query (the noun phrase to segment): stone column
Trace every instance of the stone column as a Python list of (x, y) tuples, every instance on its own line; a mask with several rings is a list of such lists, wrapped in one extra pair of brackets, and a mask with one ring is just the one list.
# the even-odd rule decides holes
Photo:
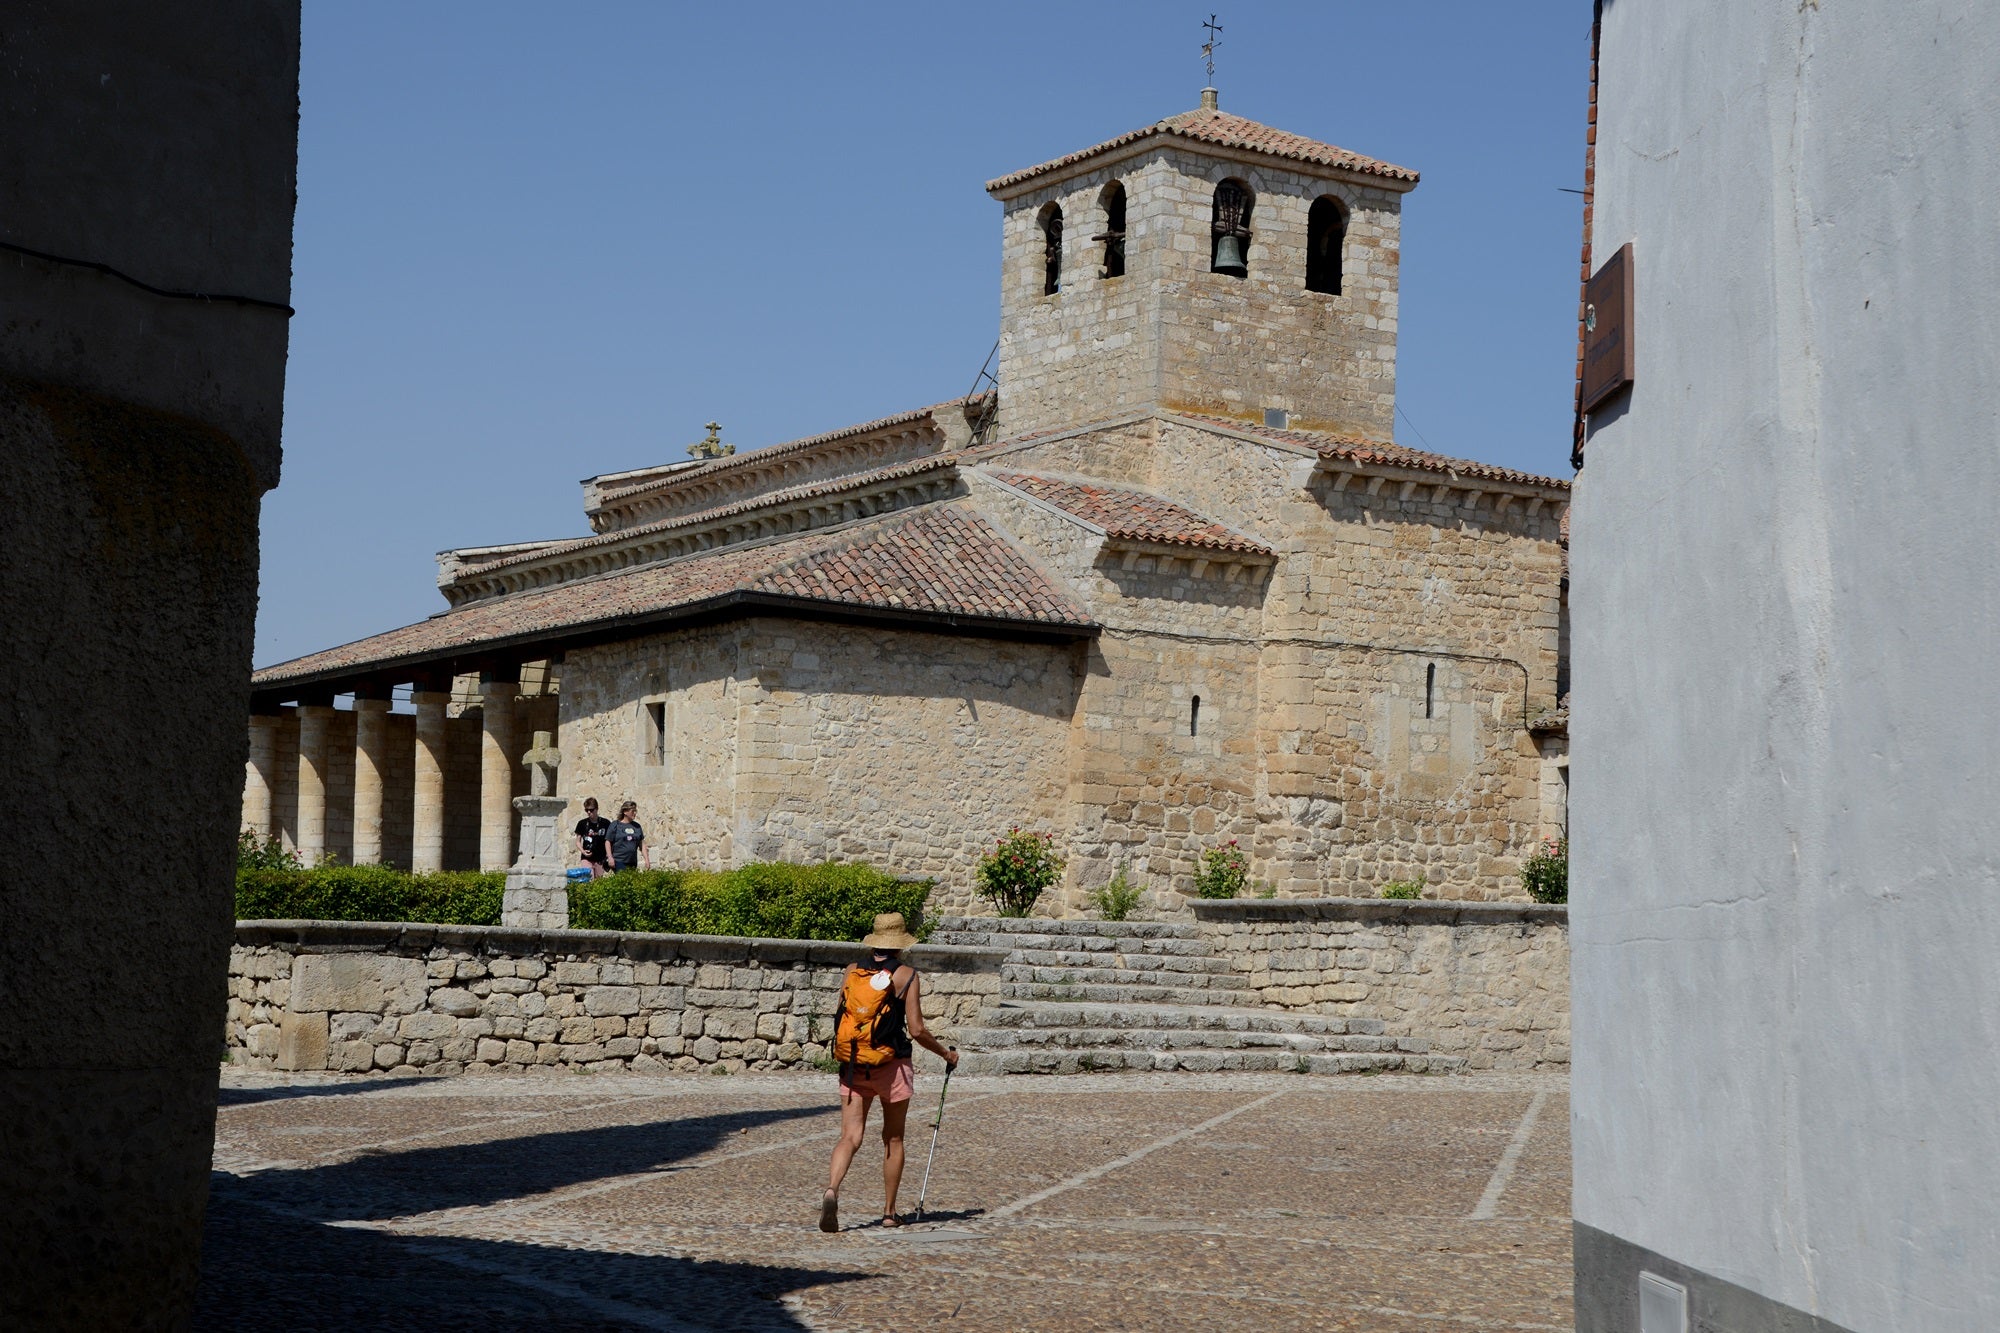
[(391, 701), (386, 697), (367, 697), (358, 692), (355, 701), (356, 746), (354, 775), (352, 864), (357, 865), (379, 865), (383, 855), (383, 780), (386, 769), (387, 716)]
[(418, 873), (434, 873), (443, 869), (444, 829), (444, 778), (446, 755), (446, 710), (450, 693), (420, 688), (411, 695), (416, 712), (415, 731), (412, 870)]
[(299, 722), (297, 843), (296, 852), (302, 862), (309, 866), (318, 865), (326, 857), (326, 795), (329, 772), (328, 731), (335, 711), (329, 704), (312, 703), (301, 705), (297, 710)]
[(260, 840), (269, 840), (273, 831), (278, 717), (268, 714), (252, 714), (249, 719), (249, 745), (241, 814), (241, 827), (255, 834)]
[(514, 812), (512, 807), (514, 706), (519, 687), (509, 671), (504, 678), (495, 673), (482, 678), (482, 720), (480, 850), (480, 870), (505, 872), (513, 859)]

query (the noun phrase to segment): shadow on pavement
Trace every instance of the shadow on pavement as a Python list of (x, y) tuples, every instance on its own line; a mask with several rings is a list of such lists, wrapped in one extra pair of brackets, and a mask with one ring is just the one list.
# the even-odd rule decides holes
[(452, 1236), (397, 1235), (352, 1224), (535, 1197), (565, 1187), (661, 1169), (720, 1146), (744, 1129), (834, 1115), (831, 1105), (758, 1109), (369, 1154), (320, 1166), (213, 1177), (198, 1298), (197, 1328), (492, 1330), (523, 1327), (548, 1330), (708, 1327), (761, 1332), (803, 1328), (777, 1299), (798, 1288), (854, 1279), (862, 1274), (624, 1254)]
[(778, 1299), (789, 1292), (866, 1277), (861, 1273), (621, 1254), (457, 1237), (402, 1237), (366, 1228), (323, 1224), (244, 1196), (246, 1182), (222, 1175), (211, 1193), (194, 1325), (196, 1329), (409, 1330), (440, 1333), (533, 1329), (540, 1333), (580, 1333), (584, 1330), (709, 1329), (764, 1333), (794, 1333), (805, 1328)]
[(488, 1206), (510, 1199), (524, 1199), (578, 1184), (658, 1170), (708, 1151), (740, 1131), (792, 1120), (835, 1116), (833, 1106), (750, 1109), (688, 1118), (543, 1133), (520, 1137), (365, 1154), (348, 1160), (296, 1170), (271, 1170), (234, 1182), (237, 1192), (322, 1221), (377, 1220), (445, 1209)]
[(436, 1077), (407, 1077), (372, 1079), (357, 1078), (335, 1082), (264, 1087), (223, 1087), (219, 1089), (218, 1106), (226, 1107), (300, 1098), (324, 1097), (376, 1092), (423, 1083), (441, 1081)]

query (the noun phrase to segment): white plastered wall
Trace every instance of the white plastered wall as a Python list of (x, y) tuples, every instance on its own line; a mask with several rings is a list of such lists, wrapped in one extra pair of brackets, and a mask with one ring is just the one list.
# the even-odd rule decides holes
[(1635, 242), (1637, 382), (1627, 407), (1598, 414), (1574, 511), (1574, 1211), (1579, 1221), (1853, 1330), (2000, 1328), (2000, 582), (2000, 170), (2000, 7), (1987, 0), (1611, 1), (1601, 39), (1595, 254)]

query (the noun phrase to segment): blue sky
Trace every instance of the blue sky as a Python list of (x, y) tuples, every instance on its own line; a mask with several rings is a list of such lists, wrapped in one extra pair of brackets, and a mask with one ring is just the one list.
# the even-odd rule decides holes
[[(1204, 5), (1079, 3), (802, 5), (307, 2), (303, 43), (299, 185), (283, 484), (264, 500), (262, 601), (255, 659), (263, 665), (414, 621), (441, 609), (432, 557), (440, 548), (584, 533), (579, 479), (680, 457), (712, 417), (741, 449), (767, 445), (950, 397), (966, 390), (997, 335), (999, 206), (983, 193), (984, 180), (1097, 142), (1197, 104)], [(1587, 3), (1429, 0), (1368, 4), (1238, 3), (1224, 11), (1216, 77), (1224, 109), (1422, 171), (1404, 207), (1398, 441), (1555, 475), (1567, 474), (1580, 199), (1587, 64)]]

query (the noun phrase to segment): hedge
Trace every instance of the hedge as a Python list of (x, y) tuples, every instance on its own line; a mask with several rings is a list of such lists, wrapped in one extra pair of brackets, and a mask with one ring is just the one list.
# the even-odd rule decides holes
[[(760, 863), (725, 872), (681, 870), (630, 871), (570, 886), (570, 926), (580, 929), (855, 941), (868, 932), (877, 913), (900, 912), (920, 938), (925, 932), (921, 913), (934, 881), (897, 879), (865, 865)], [(311, 870), (240, 865), (236, 879), (236, 915), (239, 920), (291, 919), (500, 925), (504, 873), (453, 872), (418, 875), (384, 867), (322, 866)]]
[(236, 878), (236, 915), (239, 920), (299, 919), (310, 920), (408, 922), (473, 925), (500, 925), (505, 875), (501, 873), (447, 872), (419, 875), (379, 866), (323, 866), (311, 869), (239, 867)]
[(570, 886), (571, 927), (585, 929), (852, 941), (869, 933), (877, 913), (900, 912), (917, 935), (923, 936), (922, 910), (935, 881), (898, 879), (862, 864), (756, 863), (726, 872), (682, 870), (628, 871)]

